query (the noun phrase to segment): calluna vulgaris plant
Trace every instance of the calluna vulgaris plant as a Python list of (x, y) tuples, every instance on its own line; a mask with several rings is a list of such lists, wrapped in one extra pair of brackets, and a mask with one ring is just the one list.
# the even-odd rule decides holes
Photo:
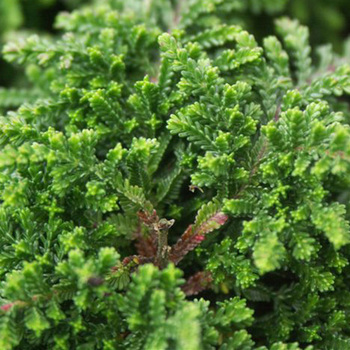
[[(35, 94), (38, 100), (23, 105), (1, 118), (0, 189), (0, 349), (106, 349), (247, 350), (350, 349), (350, 229), (349, 224), (350, 170), (350, 111), (346, 94), (350, 94), (350, 55), (338, 58), (327, 46), (320, 49), (316, 65), (312, 63), (307, 29), (294, 20), (283, 18), (276, 21), (276, 36), (268, 36), (260, 47), (250, 33), (226, 21), (235, 7), (234, 0), (182, 1), (116, 1), (110, 6), (90, 7), (58, 16), (57, 25), (64, 33), (58, 40), (34, 36), (25, 41), (8, 44), (4, 50), (4, 58), (24, 67), (33, 86), (27, 93), (29, 102)], [(7, 106), (26, 99), (26, 91), (8, 90)]]

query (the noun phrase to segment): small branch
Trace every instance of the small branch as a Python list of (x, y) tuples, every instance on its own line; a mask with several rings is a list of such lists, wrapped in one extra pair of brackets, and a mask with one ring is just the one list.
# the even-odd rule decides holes
[(154, 257), (157, 251), (157, 242), (158, 238), (156, 229), (158, 221), (160, 220), (155, 209), (151, 214), (147, 211), (140, 210), (137, 214), (138, 214), (139, 220), (150, 230), (150, 234), (146, 237), (142, 236), (141, 231), (141, 227), (139, 227), (138, 234), (138, 241), (135, 246), (141, 250), (139, 255)]
[(213, 280), (211, 273), (206, 271), (202, 271), (198, 272), (194, 275), (190, 277), (187, 281), (182, 287), (183, 292), (187, 295), (186, 296), (196, 295), (203, 291), (204, 290), (209, 288)]
[(168, 255), (169, 251), (168, 240), (168, 231), (173, 224), (174, 224), (174, 220), (159, 219), (155, 209), (152, 214), (145, 211), (140, 211), (138, 214), (141, 221), (150, 229), (151, 233), (151, 242), (157, 242), (156, 247), (156, 253), (155, 262), (161, 269), (165, 267), (168, 263)]
[(168, 231), (166, 230), (161, 230), (159, 231), (158, 240), (158, 245), (156, 262), (158, 266), (162, 269), (165, 268), (168, 262)]
[(215, 229), (225, 224), (228, 218), (223, 212), (218, 212), (213, 215), (207, 220), (198, 227), (194, 229), (192, 225), (189, 226), (184, 233), (177, 242), (170, 250), (169, 258), (176, 266), (190, 251), (194, 250), (205, 238), (205, 235), (211, 232)]
[(161, 219), (163, 220), (160, 220), (157, 226), (158, 243), (157, 252), (156, 262), (158, 266), (162, 269), (166, 267), (168, 263), (169, 248), (168, 243), (168, 231), (173, 224), (174, 224), (174, 220), (169, 221), (165, 219)]
[[(156, 253), (157, 249), (156, 237), (154, 235), (146, 236), (142, 234), (141, 229), (141, 223), (139, 222), (138, 228), (136, 232), (135, 233), (134, 237), (136, 241), (135, 245), (137, 250), (138, 255), (148, 257), (154, 257)], [(140, 221), (141, 221), (140, 215), (143, 215), (140, 213), (138, 213)]]
[(184, 257), (186, 255), (191, 251), (195, 249), (205, 238), (203, 235), (196, 235), (193, 231), (192, 225), (190, 225), (174, 246), (171, 248), (169, 258), (176, 266)]
[(144, 256), (147, 257), (154, 257), (157, 251), (155, 241), (154, 243), (153, 237), (145, 237), (141, 234), (137, 235), (137, 240), (135, 245), (137, 250), (138, 255)]

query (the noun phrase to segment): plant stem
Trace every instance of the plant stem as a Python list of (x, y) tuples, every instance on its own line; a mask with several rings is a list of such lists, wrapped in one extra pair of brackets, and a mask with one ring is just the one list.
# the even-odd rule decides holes
[(171, 220), (161, 219), (155, 226), (155, 230), (157, 234), (158, 240), (157, 254), (156, 261), (160, 269), (162, 269), (166, 267), (169, 261), (169, 259), (168, 232), (169, 228), (173, 225), (174, 221), (175, 220)]

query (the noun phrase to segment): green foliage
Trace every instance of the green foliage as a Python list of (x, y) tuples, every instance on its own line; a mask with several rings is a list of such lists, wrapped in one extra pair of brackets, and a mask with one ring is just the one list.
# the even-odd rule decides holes
[(335, 54), (328, 48), (319, 49), (320, 60), (314, 61), (307, 27), (285, 17), (276, 21), (276, 36), (270, 35), (259, 44), (255, 37), (236, 23), (234, 13), (278, 12), (286, 5), (285, 1), (205, 1), (98, 1), (68, 14), (63, 12), (56, 20), (57, 36), (36, 35), (11, 41), (4, 47), (3, 58), (24, 70), (28, 79), (23, 88), (1, 89), (0, 104), (4, 111), (0, 124), (0, 349), (97, 349), (258, 350), (347, 349), (349, 345), (349, 230), (350, 116), (348, 98), (350, 91), (350, 69), (348, 57)]

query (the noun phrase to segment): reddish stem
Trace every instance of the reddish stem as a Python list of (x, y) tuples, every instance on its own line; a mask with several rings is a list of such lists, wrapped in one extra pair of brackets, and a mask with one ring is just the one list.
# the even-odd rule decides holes
[(203, 291), (204, 290), (209, 288), (213, 280), (211, 273), (206, 271), (200, 271), (194, 275), (189, 278), (182, 288), (183, 291), (187, 296), (196, 295)]

